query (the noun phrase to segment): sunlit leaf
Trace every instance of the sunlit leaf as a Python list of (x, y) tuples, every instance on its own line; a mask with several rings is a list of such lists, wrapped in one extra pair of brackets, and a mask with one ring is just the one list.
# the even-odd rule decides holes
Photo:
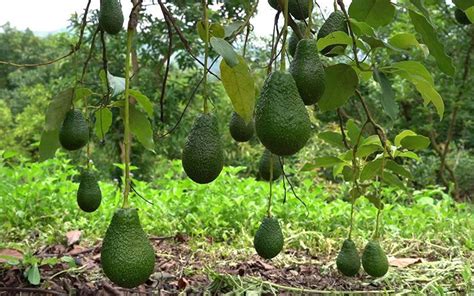
[(148, 117), (152, 118), (153, 116), (153, 105), (148, 97), (140, 92), (140, 91), (132, 89), (130, 89), (129, 92), (130, 95), (136, 99), (139, 104), (147, 114), (149, 116)]
[(105, 135), (109, 130), (112, 123), (112, 112), (107, 108), (99, 108), (95, 113), (95, 128), (94, 126), (95, 133), (100, 140), (104, 139)]
[(375, 28), (389, 24), (392, 20), (395, 14), (395, 8), (392, 3), (388, 0), (353, 0), (349, 8), (349, 15), (356, 20), (365, 22), (371, 26)]
[(151, 151), (154, 151), (153, 131), (150, 122), (145, 114), (137, 109), (134, 105), (130, 105), (130, 128), (133, 135), (135, 135), (139, 142), (147, 149)]

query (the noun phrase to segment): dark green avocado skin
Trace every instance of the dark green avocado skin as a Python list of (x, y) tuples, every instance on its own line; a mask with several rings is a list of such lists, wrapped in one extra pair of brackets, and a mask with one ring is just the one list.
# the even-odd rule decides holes
[(122, 29), (124, 21), (124, 18), (120, 1), (118, 0), (101, 0), (100, 2), (99, 23), (100, 27), (109, 34), (114, 35), (118, 34)]
[(273, 157), (273, 164), (272, 169), (273, 167), (273, 172), (272, 177), (273, 181), (278, 179), (282, 174), (282, 170), (278, 155), (273, 154), (267, 149), (266, 148), (260, 160), (259, 165), (259, 174), (260, 178), (266, 181), (270, 181), (270, 161)]
[(87, 121), (79, 110), (71, 110), (66, 113), (65, 118), (59, 133), (59, 140), (62, 147), (69, 151), (77, 150), (83, 147), (88, 143), (89, 139), (89, 127)]
[(235, 141), (240, 142), (246, 142), (250, 140), (253, 136), (255, 132), (255, 127), (254, 120), (252, 120), (248, 123), (246, 123), (244, 119), (235, 112), (233, 112), (230, 123), (229, 124), (229, 130), (232, 137)]
[(101, 203), (102, 197), (101, 191), (96, 177), (94, 173), (90, 170), (86, 170), (81, 173), (80, 179), (80, 183), (79, 188), (77, 194), (77, 202), (79, 206), (83, 211), (88, 212), (93, 212), (97, 210)]
[(271, 259), (278, 255), (283, 249), (284, 240), (282, 232), (279, 223), (277, 219), (272, 217), (265, 217), (262, 222), (255, 235), (254, 240), (254, 247), (258, 254), (260, 256), (265, 259)]
[(346, 239), (343, 243), (343, 245), (337, 257), (336, 262), (337, 267), (339, 271), (343, 274), (347, 276), (355, 276), (359, 272), (361, 264), (360, 257), (357, 248), (355, 244), (352, 240)]
[(313, 39), (303, 39), (298, 43), (295, 56), (290, 66), (289, 70), (295, 81), (301, 97), (306, 105), (312, 105), (318, 102), (321, 98), (325, 89), (325, 74), (323, 65), (320, 60), (317, 45), (317, 41)]
[[(337, 31), (341, 31), (347, 33), (348, 33), (348, 29), (345, 17), (342, 11), (336, 11), (331, 13), (324, 24), (323, 24), (318, 32), (317, 37), (318, 40), (325, 37), (330, 34)], [(347, 47), (347, 45), (339, 45), (335, 44), (327, 47), (320, 52), (325, 56), (332, 57), (336, 55), (329, 52), (337, 46)]]
[(460, 24), (463, 25), (467, 25), (472, 24), (468, 17), (464, 11), (458, 8), (456, 8), (454, 13), (456, 21)]
[(365, 271), (370, 275), (374, 277), (381, 277), (385, 275), (388, 271), (389, 265), (387, 257), (385, 253), (381, 247), (378, 241), (372, 240), (374, 241), (369, 241), (364, 250), (362, 257), (362, 264)]
[(274, 154), (281, 156), (288, 156), (296, 153), (305, 146), (311, 134), (311, 123), (306, 109), (292, 75), (287, 72), (278, 71), (270, 74), (267, 78), (262, 89), (256, 108), (256, 115), (255, 122), (257, 135), (264, 146)]
[[(309, 14), (309, 5), (311, 0), (288, 0), (288, 11), (295, 19), (300, 20), (304, 20), (308, 18)], [(276, 10), (280, 11), (281, 9), (280, 5), (278, 0), (268, 0), (269, 5)]]
[(212, 114), (208, 113), (200, 114), (195, 121), (185, 144), (182, 155), (182, 165), (188, 177), (197, 183), (204, 184), (214, 181), (219, 175), (223, 168), (224, 160), (224, 153), (221, 138), (219, 131), (217, 118)]

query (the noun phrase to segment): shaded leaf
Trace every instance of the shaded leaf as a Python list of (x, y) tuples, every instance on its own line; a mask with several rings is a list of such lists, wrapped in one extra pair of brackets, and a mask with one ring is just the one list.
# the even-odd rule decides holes
[(369, 194), (371, 195), (367, 195), (366, 197), (369, 201), (371, 203), (378, 209), (382, 210), (384, 206), (383, 207), (383, 202), (382, 202), (380, 197), (373, 195)]
[(400, 188), (401, 189), (406, 191), (407, 189), (404, 183), (395, 175), (387, 171), (384, 171), (383, 174), (383, 182), (387, 183), (387, 184), (395, 186)]
[[(358, 127), (353, 119), (349, 119), (346, 124), (347, 131), (348, 136), (353, 144), (359, 144), (363, 142), (364, 141), (364, 137), (361, 134), (361, 129)], [(359, 143), (356, 142), (359, 140)], [(359, 138), (360, 136), (360, 140)]]
[(147, 149), (151, 151), (154, 151), (153, 131), (150, 122), (144, 113), (140, 111), (132, 104), (130, 107), (130, 128), (133, 135), (135, 135), (139, 142)]
[(382, 167), (383, 161), (383, 159), (376, 159), (367, 163), (363, 168), (360, 175), (360, 179), (361, 181), (365, 181), (373, 178), (380, 173)]
[(359, 81), (357, 74), (350, 65), (342, 64), (337, 64), (325, 68), (326, 82), (326, 86), (324, 94), (318, 104), (321, 110), (324, 111), (334, 110), (344, 105), (347, 101), (354, 93)]
[(74, 89), (74, 101), (79, 101), (85, 99), (83, 98), (88, 98), (93, 92), (89, 88), (79, 87)]
[(73, 93), (73, 88), (68, 88), (55, 96), (50, 103), (47, 110), (45, 120), (45, 130), (48, 131), (59, 130), (63, 122), (67, 112), (71, 109), (72, 105)]
[(112, 123), (112, 112), (107, 108), (99, 108), (95, 113), (95, 128), (94, 126), (95, 133), (99, 139), (103, 140), (110, 128)]
[(382, 106), (387, 114), (393, 119), (396, 119), (399, 111), (399, 107), (395, 100), (395, 94), (392, 88), (391, 82), (390, 82), (383, 72), (379, 72), (375, 67), (374, 72), (374, 80), (378, 82), (381, 88), (382, 94), (381, 100)]
[(318, 134), (318, 137), (328, 143), (340, 148), (345, 148), (342, 135), (340, 133), (329, 131), (325, 131), (327, 132), (322, 132)]
[(56, 130), (48, 131), (43, 131), (41, 136), (40, 143), (39, 147), (40, 161), (43, 161), (54, 157), (55, 155), (56, 150), (60, 147), (59, 136), (59, 131), (57, 128)]
[(401, 165), (397, 163), (392, 160), (387, 160), (385, 166), (385, 168), (399, 175), (409, 179), (413, 179), (413, 177), (410, 171)]

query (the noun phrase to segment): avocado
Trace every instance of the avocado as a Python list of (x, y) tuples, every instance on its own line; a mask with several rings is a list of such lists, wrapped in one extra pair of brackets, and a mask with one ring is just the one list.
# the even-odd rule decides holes
[(260, 160), (259, 165), (259, 174), (260, 178), (266, 181), (270, 181), (270, 159), (274, 158), (273, 159), (273, 175), (272, 173), (273, 180), (277, 180), (282, 174), (282, 170), (278, 155), (273, 154), (267, 149), (266, 148)]
[(256, 116), (255, 120), (256, 132), (258, 137), (264, 146), (274, 154), (281, 156), (286, 156), (296, 154), (307, 142), (311, 133), (311, 123), (306, 109), (298, 91), (296, 84), (292, 76), (287, 72), (278, 71), (270, 74), (265, 81), (256, 108)]
[(100, 27), (109, 34), (114, 35), (118, 34), (121, 30), (124, 22), (124, 18), (121, 4), (119, 0), (101, 0), (100, 2), (99, 23)]
[(304, 39), (298, 42), (295, 56), (291, 63), (289, 70), (295, 81), (300, 95), (305, 105), (312, 105), (318, 102), (321, 98), (325, 89), (325, 74), (323, 65), (320, 60), (317, 45), (317, 41), (313, 39)]
[(472, 24), (468, 17), (464, 11), (458, 8), (456, 8), (454, 13), (456, 21), (460, 24), (463, 25), (467, 25)]
[(278, 10), (278, 11), (282, 9), (280, 9), (279, 0), (268, 0), (269, 5), (276, 10)]
[[(343, 32), (348, 33), (348, 29), (344, 13), (340, 11), (336, 11), (331, 13), (327, 19), (323, 24), (318, 32), (317, 37), (318, 40), (325, 37), (334, 32), (339, 31)], [(329, 57), (335, 56), (338, 54), (330, 53), (333, 49), (339, 46), (344, 49), (348, 46), (344, 44), (339, 45), (335, 44), (327, 47), (322, 50), (322, 54)]]
[(260, 256), (265, 259), (270, 259), (278, 255), (281, 251), (283, 247), (284, 241), (283, 235), (278, 221), (276, 218), (270, 217), (265, 217), (262, 222), (255, 235), (254, 240), (254, 247), (258, 254)]
[(61, 128), (59, 134), (59, 140), (62, 147), (68, 150), (77, 150), (83, 147), (88, 143), (89, 139), (89, 128), (88, 124), (86, 120), (80, 111), (75, 109), (67, 112)]
[(254, 120), (253, 119), (248, 123), (246, 123), (244, 119), (239, 115), (235, 112), (233, 112), (230, 123), (229, 124), (229, 129), (232, 137), (235, 141), (240, 142), (247, 142), (253, 137), (255, 130)]
[(388, 270), (389, 266), (387, 257), (380, 245), (378, 241), (374, 240), (368, 242), (363, 252), (362, 259), (362, 264), (365, 271), (370, 275), (374, 277), (380, 277), (386, 274)]
[[(300, 40), (300, 39), (293, 30), (288, 40), (288, 51), (291, 57), (294, 57), (296, 50), (297, 45)], [(298, 25), (300, 32), (304, 35), (306, 30), (306, 26), (304, 22), (299, 22)]]
[(214, 181), (219, 175), (223, 168), (224, 158), (223, 147), (219, 131), (217, 118), (212, 114), (208, 113), (200, 114), (195, 121), (185, 144), (182, 155), (182, 165), (186, 173), (191, 179), (197, 183), (204, 184)]
[(154, 269), (155, 257), (154, 250), (140, 224), (137, 208), (123, 208), (117, 210), (114, 214), (103, 240), (101, 252), (101, 262), (104, 273), (111, 281), (120, 286), (126, 288), (132, 288), (140, 285), (147, 281)]
[(355, 276), (358, 272), (360, 268), (361, 263), (359, 254), (356, 246), (354, 242), (350, 239), (346, 239), (343, 243), (342, 247), (337, 257), (336, 262), (337, 267), (339, 271), (343, 274), (347, 276)]
[(80, 179), (80, 183), (79, 188), (77, 192), (77, 202), (79, 206), (83, 211), (88, 212), (94, 212), (100, 206), (102, 197), (101, 191), (96, 177), (94, 173), (90, 170), (86, 170), (81, 173)]
[(300, 20), (304, 20), (308, 17), (310, 12), (309, 8), (311, 0), (289, 0), (288, 6), (288, 10), (289, 12), (295, 19)]

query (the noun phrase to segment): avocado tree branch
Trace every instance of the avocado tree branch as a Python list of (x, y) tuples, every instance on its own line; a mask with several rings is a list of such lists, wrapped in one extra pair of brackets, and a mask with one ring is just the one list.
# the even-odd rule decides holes
[(349, 31), (352, 41), (352, 48), (354, 56), (354, 59), (357, 66), (359, 68), (361, 67), (360, 64), (358, 57), (357, 48), (357, 44), (356, 39), (350, 20), (350, 18), (346, 10), (343, 0), (336, 0), (344, 15), (345, 16)]
[(160, 101), (160, 118), (161, 122), (164, 122), (164, 102), (166, 94), (167, 83), (169, 74), (170, 66), (170, 62), (172, 53), (173, 41), (173, 34), (171, 21), (169, 20), (167, 16), (164, 16), (167, 27), (168, 33), (168, 48), (167, 53), (166, 66), (163, 80), (161, 88)]

